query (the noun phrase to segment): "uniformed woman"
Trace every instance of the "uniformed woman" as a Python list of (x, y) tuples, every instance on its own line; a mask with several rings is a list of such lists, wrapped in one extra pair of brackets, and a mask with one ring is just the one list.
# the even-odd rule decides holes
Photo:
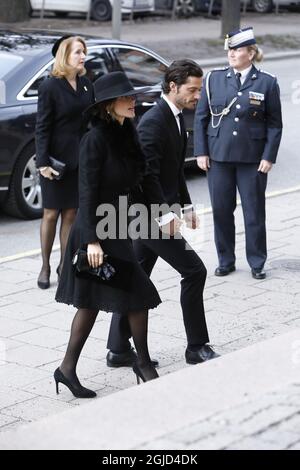
[(238, 189), (240, 195), (244, 217), (246, 240), (246, 255), (254, 279), (264, 279), (266, 275), (264, 269), (267, 256), (265, 214), (265, 193), (267, 182), (267, 175), (276, 161), (282, 133), (282, 123), (280, 93), (276, 77), (257, 68), (254, 63), (262, 60), (262, 52), (258, 49), (252, 28), (245, 28), (229, 34), (225, 41), (225, 48), (228, 52), (229, 67), (212, 71), (207, 75), (201, 99), (198, 104), (195, 117), (194, 150), (199, 168), (207, 172), (214, 221), (215, 241), (219, 262), (215, 272), (215, 276), (226, 276), (235, 270), (235, 230), (234, 213), (236, 206), (236, 193)]
[[(43, 289), (50, 287), (50, 257), (55, 236), (58, 217), (61, 215), (60, 238), (61, 254), (60, 262), (57, 268), (57, 274), (60, 275), (67, 241), (70, 229), (75, 217), (78, 206), (78, 164), (79, 144), (84, 128), (82, 113), (85, 108), (94, 102), (93, 87), (89, 79), (84, 76), (85, 72), (84, 62), (87, 50), (83, 39), (75, 36), (63, 36), (54, 45), (52, 50), (55, 60), (51, 76), (42, 83), (39, 89), (37, 121), (36, 128), (36, 164), (40, 171), (40, 180), (43, 203), (43, 216), (40, 231), (42, 258), (42, 267), (38, 279), (38, 286)], [(54, 179), (57, 173), (51, 166), (50, 156), (66, 164), (66, 172), (61, 180)]]

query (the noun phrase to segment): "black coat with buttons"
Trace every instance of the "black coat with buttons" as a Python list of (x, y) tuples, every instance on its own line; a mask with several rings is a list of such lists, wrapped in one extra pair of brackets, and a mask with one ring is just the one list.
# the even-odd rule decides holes
[(119, 197), (133, 194), (141, 181), (145, 170), (145, 159), (140, 148), (136, 132), (133, 125), (129, 119), (125, 119), (123, 126), (116, 121), (108, 122), (101, 119), (94, 121), (94, 126), (83, 136), (80, 146), (79, 169), (79, 223), (81, 234), (81, 244), (93, 243), (98, 240), (95, 228), (102, 217), (96, 214), (98, 206), (102, 204), (111, 204), (118, 209)]
[(77, 77), (77, 90), (75, 91), (68, 81), (64, 78), (47, 78), (41, 85), (39, 90), (37, 120), (36, 125), (36, 163), (37, 167), (46, 166), (50, 166), (49, 155), (65, 163), (68, 170), (74, 170), (78, 167), (79, 151), (79, 142), (85, 130), (85, 125), (83, 117), (83, 111), (94, 102), (94, 93), (92, 84), (87, 77)]
[[(279, 86), (276, 77), (260, 70), (253, 66), (239, 91), (237, 81), (232, 68), (227, 68), (220, 70), (215, 70), (210, 74), (209, 86), (211, 101), (212, 113), (221, 113), (224, 108), (230, 104), (233, 99), (237, 98), (231, 108), (229, 113), (222, 118), (218, 126), (219, 117), (215, 117), (212, 121), (208, 100), (205, 81), (201, 98), (196, 109), (194, 125), (194, 156), (208, 155), (212, 160), (223, 162), (258, 163), (262, 158), (275, 164), (282, 134), (282, 119)], [(258, 99), (253, 99), (254, 93), (258, 93)]]

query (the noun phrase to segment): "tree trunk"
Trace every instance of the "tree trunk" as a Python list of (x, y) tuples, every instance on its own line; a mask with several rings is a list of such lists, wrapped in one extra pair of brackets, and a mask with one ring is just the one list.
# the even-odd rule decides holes
[(30, 4), (29, 0), (0, 0), (0, 21), (5, 23), (12, 22), (24, 21), (29, 18), (30, 8)]
[(222, 0), (222, 30), (221, 35), (223, 38), (230, 32), (240, 28), (240, 23), (241, 15), (240, 10), (241, 6), (240, 4), (240, 0)]

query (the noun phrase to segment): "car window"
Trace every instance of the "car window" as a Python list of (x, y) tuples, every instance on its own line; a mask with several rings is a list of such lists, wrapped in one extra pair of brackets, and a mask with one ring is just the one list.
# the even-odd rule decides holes
[(45, 78), (49, 77), (50, 73), (51, 73), (52, 65), (51, 65), (35, 80), (27, 90), (24, 95), (26, 97), (32, 98), (33, 97), (37, 97), (40, 84), (45, 80)]
[(111, 61), (108, 56), (106, 50), (102, 48), (98, 48), (95, 50), (88, 50), (88, 53), (86, 57), (85, 66), (87, 73), (86, 75), (92, 82), (103, 75), (111, 71), (112, 71), (112, 65)]
[(120, 70), (125, 72), (134, 86), (152, 86), (161, 82), (167, 67), (161, 62), (152, 56), (145, 52), (137, 49), (133, 49), (117, 47), (112, 47), (111, 50), (115, 59), (114, 70)]

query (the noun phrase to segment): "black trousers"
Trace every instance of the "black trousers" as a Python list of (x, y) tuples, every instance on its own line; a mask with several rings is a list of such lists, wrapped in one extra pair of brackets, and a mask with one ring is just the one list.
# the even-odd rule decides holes
[(262, 269), (265, 263), (267, 256), (265, 215), (265, 193), (267, 182), (267, 174), (262, 173), (257, 171), (258, 167), (257, 163), (222, 163), (211, 160), (211, 167), (208, 173), (208, 181), (214, 220), (215, 242), (219, 260), (219, 265), (223, 267), (228, 267), (235, 264), (235, 229), (234, 212), (236, 208), (236, 196), (238, 188), (241, 199), (244, 220), (246, 240), (246, 254), (248, 262), (251, 268), (256, 269)]
[[(181, 297), (180, 297), (187, 340), (189, 346), (203, 345), (209, 341), (203, 302), (203, 292), (207, 274), (207, 271), (202, 261), (196, 253), (183, 238), (179, 239), (171, 238), (172, 239), (142, 240), (140, 239), (133, 242), (136, 255), (145, 272), (150, 276), (158, 257), (163, 259), (177, 271), (181, 274)], [(107, 348), (115, 352), (127, 351), (131, 346), (129, 340), (131, 334), (127, 317), (113, 313), (108, 340)]]

